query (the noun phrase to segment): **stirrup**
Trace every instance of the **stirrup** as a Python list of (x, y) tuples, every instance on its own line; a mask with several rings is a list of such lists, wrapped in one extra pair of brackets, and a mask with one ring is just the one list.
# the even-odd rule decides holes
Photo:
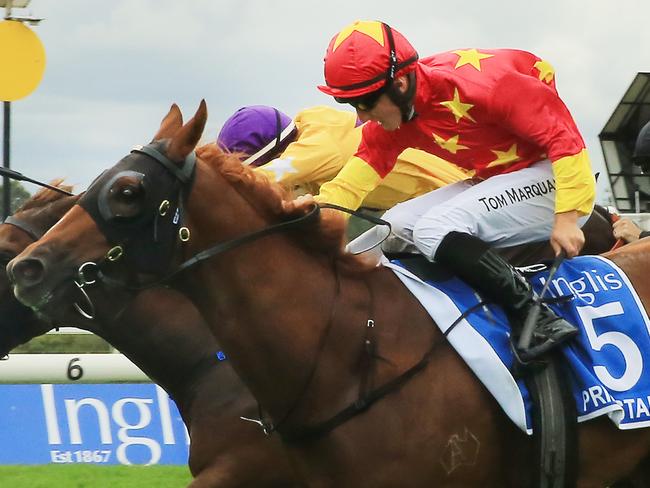
[(510, 344), (514, 359), (513, 363), (510, 369), (511, 373), (515, 379), (520, 379), (538, 372), (544, 369), (549, 364), (546, 360), (535, 357), (528, 357), (523, 351), (519, 351), (511, 339)]
[(540, 344), (530, 347), (525, 350), (519, 352), (520, 357), (524, 360), (533, 360), (547, 353), (548, 352), (561, 346), (578, 335), (579, 331), (577, 328), (575, 330), (563, 336), (560, 341), (556, 341), (550, 338), (548, 338)]

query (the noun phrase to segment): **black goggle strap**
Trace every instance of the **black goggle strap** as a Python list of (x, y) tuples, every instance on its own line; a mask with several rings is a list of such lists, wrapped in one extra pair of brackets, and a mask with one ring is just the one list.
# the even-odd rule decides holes
[(274, 148), (277, 148), (280, 144), (282, 142), (281, 138), (282, 132), (281, 121), (281, 117), (279, 112), (275, 107), (274, 109), (276, 121), (276, 142)]

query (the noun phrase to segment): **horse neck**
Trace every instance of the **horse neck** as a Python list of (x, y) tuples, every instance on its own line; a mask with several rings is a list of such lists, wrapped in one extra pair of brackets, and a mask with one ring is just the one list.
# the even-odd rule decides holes
[[(185, 420), (190, 417), (190, 406), (194, 406), (194, 398), (206, 388), (211, 389), (214, 395), (222, 396), (232, 390), (243, 390), (243, 386), (231, 375), (221, 371), (228, 366), (221, 365), (215, 357), (219, 347), (197, 310), (190, 302), (178, 293), (165, 289), (149, 289), (132, 298), (118, 297), (115, 291), (103, 290), (95, 303), (98, 313), (91, 330), (106, 340), (124, 354), (149, 377), (166, 390), (176, 402)], [(119, 316), (109, 319), (106, 311), (115, 309), (116, 303), (124, 303), (124, 310)]]
[[(234, 367), (255, 396), (271, 414), (283, 411), (289, 398), (294, 398), (304, 384), (306, 371), (311, 367), (319, 349), (319, 343), (329, 324), (332, 307), (337, 299), (336, 278), (331, 259), (309, 253), (285, 234), (277, 234), (243, 245), (203, 263), (188, 274), (189, 287), (186, 291), (208, 322), (219, 342), (232, 360)], [(223, 196), (224, 202), (239, 199), (242, 204), (236, 211), (220, 208), (212, 203), (213, 210), (201, 213), (189, 203), (188, 208), (195, 241), (193, 246), (198, 250), (269, 226), (241, 196), (231, 193)], [(206, 229), (219, 229), (218, 235), (206, 233)], [(209, 194), (218, 193), (213, 187)], [(204, 234), (197, 237), (199, 228)]]

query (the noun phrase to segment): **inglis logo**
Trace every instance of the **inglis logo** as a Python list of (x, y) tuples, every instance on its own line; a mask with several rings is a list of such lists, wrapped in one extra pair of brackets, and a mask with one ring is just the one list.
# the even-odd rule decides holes
[(99, 462), (108, 462), (112, 461), (108, 448), (115, 447), (115, 460), (121, 464), (156, 464), (160, 462), (163, 451), (161, 445), (176, 445), (175, 424), (178, 431), (180, 423), (183, 447), (189, 446), (189, 436), (176, 411), (173, 417), (170, 411), (170, 400), (165, 391), (156, 385), (156, 399), (137, 397), (118, 397), (113, 403), (103, 394), (104, 398), (85, 397), (77, 399), (64, 398), (61, 410), (61, 399), (56, 399), (54, 385), (45, 384), (40, 386), (46, 424), (48, 442), (50, 446), (60, 446), (61, 450), (51, 451), (52, 462), (78, 462), (74, 455), (87, 451), (65, 450), (69, 448), (75, 449), (86, 448), (98, 440), (101, 446), (92, 445), (91, 450), (100, 447), (102, 456), (96, 456)]
[[(604, 292), (618, 290), (623, 287), (623, 283), (618, 279), (614, 273), (608, 273), (601, 276), (598, 271), (592, 269), (591, 271), (585, 270), (580, 272), (581, 277), (570, 281), (563, 277), (555, 278), (552, 280), (548, 290), (556, 297), (565, 296), (572, 294), (576, 297), (582, 299), (589, 305), (593, 305), (596, 298), (596, 294)], [(543, 276), (538, 279), (542, 286), (547, 282)]]

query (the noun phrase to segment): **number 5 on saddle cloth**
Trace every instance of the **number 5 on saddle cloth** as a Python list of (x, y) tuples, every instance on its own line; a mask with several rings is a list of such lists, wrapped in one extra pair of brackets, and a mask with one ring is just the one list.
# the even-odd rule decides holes
[[(548, 297), (573, 296), (572, 300), (550, 305), (555, 311), (580, 328), (579, 336), (562, 347), (561, 352), (568, 365), (572, 393), (579, 421), (585, 421), (606, 414), (621, 430), (650, 426), (650, 375), (644, 373), (645, 364), (650, 365), (650, 322), (638, 296), (625, 275), (613, 262), (599, 256), (586, 256), (564, 261), (548, 285)], [(514, 360), (505, 313), (497, 304), (480, 305), (481, 297), (461, 280), (444, 272), (421, 279), (406, 268), (401, 260), (387, 261), (383, 265), (390, 267), (429, 312), (443, 333), (467, 310), (474, 307), (473, 311), (448, 333), (447, 339), (492, 394), (515, 424), (528, 433), (532, 432), (530, 395), (523, 381), (512, 376), (511, 369)], [(547, 270), (532, 274), (530, 280), (537, 293), (547, 283)]]

